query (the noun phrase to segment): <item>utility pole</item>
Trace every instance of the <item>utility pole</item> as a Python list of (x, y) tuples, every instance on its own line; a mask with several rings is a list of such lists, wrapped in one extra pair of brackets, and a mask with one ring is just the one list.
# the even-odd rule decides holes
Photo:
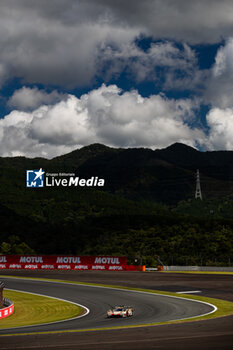
[(202, 196), (200, 182), (200, 178), (199, 169), (197, 170), (196, 181), (196, 188), (195, 195), (195, 199), (199, 199), (198, 198), (202, 200)]

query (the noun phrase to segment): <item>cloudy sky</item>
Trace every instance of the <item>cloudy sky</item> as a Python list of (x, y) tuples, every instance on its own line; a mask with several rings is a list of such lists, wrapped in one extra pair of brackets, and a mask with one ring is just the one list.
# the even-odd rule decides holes
[(0, 0), (0, 156), (12, 156), (23, 155), (29, 157), (41, 156), (50, 158), (96, 142), (115, 147), (133, 147), (164, 148), (175, 142), (181, 142), (202, 150), (233, 150), (233, 0), (165, 0)]

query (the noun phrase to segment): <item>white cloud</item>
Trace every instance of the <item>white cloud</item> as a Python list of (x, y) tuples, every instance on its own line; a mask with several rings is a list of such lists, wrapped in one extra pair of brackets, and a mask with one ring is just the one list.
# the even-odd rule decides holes
[(88, 114), (86, 110), (82, 108), (79, 100), (74, 96), (70, 95), (66, 101), (62, 101), (55, 105), (50, 107), (48, 105), (46, 108), (42, 107), (36, 110), (32, 121), (28, 130), (28, 136), (40, 143), (45, 143), (49, 145), (63, 145), (70, 146), (87, 144), (91, 143), (93, 135), (89, 123)]
[(43, 90), (40, 90), (36, 87), (31, 88), (23, 86), (22, 88), (15, 91), (9, 100), (8, 103), (9, 106), (17, 109), (26, 111), (28, 110), (32, 110), (37, 108), (43, 104), (53, 104), (57, 102), (62, 99), (66, 99), (66, 95), (57, 92), (56, 90), (49, 93)]
[[(167, 38), (180, 41), (184, 41), (195, 44), (202, 43), (212, 43), (221, 41), (222, 39), (232, 35), (233, 31), (232, 25), (233, 19), (233, 4), (231, 0), (224, 0), (220, 1), (216, 0), (197, 0), (193, 1), (181, 0), (149, 0), (145, 1), (137, 0), (128, 0), (127, 2), (123, 0), (101, 0), (98, 3), (104, 4), (114, 15), (116, 21), (120, 19), (135, 27), (142, 26), (148, 34), (156, 38)], [(94, 3), (97, 1), (93, 0), (90, 2)]]
[[(124, 70), (131, 74), (131, 78), (139, 82), (147, 80), (154, 81), (159, 81), (161, 78), (161, 69), (158, 74), (156, 69), (160, 68), (165, 69), (164, 75), (165, 79), (165, 83), (161, 84), (168, 88), (173, 88), (170, 82), (172, 75), (172, 82), (178, 85), (177, 71), (179, 70), (185, 78), (189, 77), (188, 88), (190, 88), (190, 82), (191, 78), (193, 83), (194, 78), (197, 74), (197, 60), (194, 51), (186, 44), (184, 44), (179, 48), (171, 42), (165, 41), (166, 42), (151, 43), (151, 44), (147, 51), (140, 49), (135, 43), (125, 44), (117, 47), (107, 46), (102, 48), (102, 59), (101, 71), (104, 66), (105, 76), (105, 80), (112, 77), (114, 75), (119, 74)], [(182, 88), (185, 88), (184, 79), (182, 81)]]
[(216, 107), (222, 108), (233, 107), (233, 83), (232, 85), (233, 77), (233, 38), (229, 38), (224, 46), (220, 47), (218, 51), (215, 59), (215, 63), (209, 73), (209, 77), (206, 81), (206, 89), (204, 93), (204, 97), (206, 102), (211, 104), (211, 106)]
[(22, 78), (25, 82), (33, 84), (36, 83), (60, 85), (70, 87), (90, 84), (96, 76), (101, 60), (98, 59), (101, 45), (104, 43), (113, 43), (118, 46), (132, 41), (138, 33), (138, 31), (125, 25), (114, 24), (105, 19), (106, 14), (102, 6), (88, 5), (88, 3), (62, 0), (58, 2), (52, 0), (48, 2), (40, 1), (41, 2), (16, 1), (12, 0), (1, 5), (0, 18), (0, 28), (1, 32), (0, 41), (0, 47), (4, 47), (4, 50), (0, 50), (0, 62), (3, 72), (2, 76), (9, 79), (13, 77)]
[[(20, 78), (26, 83), (34, 84), (38, 83), (47, 84), (73, 86), (87, 85), (92, 83), (101, 71), (102, 64), (109, 56), (108, 47), (114, 47), (118, 53), (124, 52), (124, 61), (127, 57), (124, 48), (129, 50), (127, 63), (131, 65), (130, 58), (135, 57), (135, 49), (133, 42), (142, 34), (147, 35), (155, 39), (165, 39), (198, 44), (207, 43), (214, 43), (233, 35), (233, 4), (231, 0), (205, 0), (188, 1), (184, 0), (149, 0), (145, 1), (137, 0), (119, 1), (111, 0), (101, 0), (97, 1), (89, 0), (82, 1), (70, 0), (31, 1), (25, 0), (9, 0), (0, 2), (0, 47), (5, 49), (0, 49), (0, 83), (14, 77)], [(185, 63), (186, 59), (173, 58), (163, 45), (164, 54), (155, 45), (147, 55), (142, 55), (136, 62), (135, 68), (139, 67), (142, 71), (138, 73), (138, 79), (142, 79), (150, 73), (150, 62), (164, 61), (164, 65)], [(112, 57), (111, 68), (109, 72), (119, 71), (120, 59), (116, 62), (112, 59), (118, 59), (110, 49)]]
[(43, 105), (31, 112), (13, 111), (0, 121), (0, 147), (2, 156), (26, 155), (30, 157), (37, 156), (52, 157), (92, 143), (98, 142), (117, 147), (146, 147), (157, 148), (164, 147), (176, 141), (182, 142), (194, 146), (199, 142), (203, 142), (204, 136), (203, 132), (196, 128), (192, 128), (187, 124), (194, 116), (194, 111), (197, 106), (190, 99), (182, 99), (178, 100), (168, 99), (162, 95), (153, 95), (144, 99), (137, 91), (123, 92), (115, 85), (107, 86), (103, 85), (99, 88), (94, 90), (78, 98), (70, 94), (67, 99), (50, 106)]
[(208, 140), (208, 145), (210, 149), (215, 150), (233, 150), (233, 108), (219, 109), (221, 108), (214, 108), (209, 111), (206, 118), (208, 125), (210, 129)]

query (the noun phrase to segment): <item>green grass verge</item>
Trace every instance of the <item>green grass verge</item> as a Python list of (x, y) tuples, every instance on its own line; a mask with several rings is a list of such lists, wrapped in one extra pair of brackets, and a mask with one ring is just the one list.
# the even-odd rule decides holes
[(75, 317), (81, 315), (83, 311), (83, 309), (77, 305), (64, 301), (28, 293), (21, 292), (8, 290), (4, 290), (4, 297), (8, 298), (14, 302), (15, 308), (14, 314), (6, 318), (0, 320), (0, 329), (39, 324), (59, 321)]
[[(81, 285), (88, 285), (93, 286), (110, 288), (127, 290), (157, 294), (170, 296), (201, 301), (212, 304), (217, 307), (217, 311), (208, 315), (204, 316), (199, 316), (194, 318), (171, 321), (153, 323), (145, 324), (141, 324), (128, 326), (114, 327), (97, 328), (91, 329), (73, 330), (64, 331), (66, 332), (82, 332), (86, 331), (107, 330), (126, 328), (145, 327), (150, 326), (189, 322), (205, 320), (222, 317), (226, 316), (233, 315), (233, 302), (227, 301), (225, 300), (193, 295), (181, 294), (176, 293), (153, 290), (138, 288), (134, 288), (121, 286), (109, 285), (93, 283), (79, 282), (56, 279), (38, 278), (17, 277), (17, 278), (46, 281), (62, 283), (74, 284)], [(62, 333), (65, 332), (63, 331), (53, 331), (55, 332), (38, 332), (33, 334)], [(32, 333), (21, 333), (24, 334), (30, 334)], [(13, 277), (11, 276), (4, 276), (7, 277)]]

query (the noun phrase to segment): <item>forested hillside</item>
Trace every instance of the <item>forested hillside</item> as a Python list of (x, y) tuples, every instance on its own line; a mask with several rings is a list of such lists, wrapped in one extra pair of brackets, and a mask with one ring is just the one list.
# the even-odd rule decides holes
[[(232, 194), (233, 182), (233, 152), (200, 152), (190, 147), (179, 144), (172, 145), (166, 149), (153, 151), (148, 149), (115, 149), (96, 144), (50, 160), (40, 158), (28, 159), (23, 157), (7, 158), (0, 158), (0, 218), (1, 222), (0, 245), (0, 253), (28, 253), (32, 252), (48, 254), (62, 253), (67, 254), (114, 254), (127, 255), (132, 263), (135, 258), (142, 258), (144, 263), (156, 266), (158, 255), (164, 263), (197, 264), (231, 264), (233, 260), (233, 198)], [(26, 170), (41, 168), (47, 172), (73, 172), (78, 176), (85, 178), (95, 176), (106, 179), (104, 188), (61, 187), (26, 188)], [(194, 199), (195, 187), (195, 177), (197, 168), (200, 172), (203, 201)]]

